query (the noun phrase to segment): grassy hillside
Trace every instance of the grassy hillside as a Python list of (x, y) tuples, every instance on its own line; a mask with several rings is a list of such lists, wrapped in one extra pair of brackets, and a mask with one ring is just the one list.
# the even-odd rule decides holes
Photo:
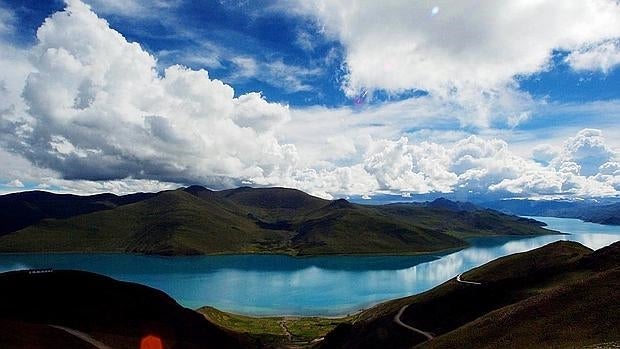
[(461, 237), (495, 235), (533, 235), (549, 232), (542, 228), (545, 224), (535, 220), (509, 215), (496, 211), (487, 209), (465, 210), (455, 210), (451, 208), (434, 206), (422, 207), (405, 204), (392, 204), (383, 206), (376, 206), (380, 211), (394, 216), (408, 224), (417, 224), (428, 229), (447, 232), (455, 236)]
[(352, 204), (344, 200), (329, 201), (314, 197), (297, 190), (282, 188), (241, 188), (216, 192), (202, 187), (194, 187), (162, 192), (139, 201), (62, 219), (48, 218), (18, 231), (0, 237), (0, 252), (124, 252), (175, 255), (229, 253), (284, 253), (296, 255), (335, 254), (400, 254), (428, 252), (465, 247), (464, 237), (491, 235), (523, 235), (552, 233), (541, 227), (542, 223), (506, 215), (490, 210), (479, 210), (460, 203), (442, 202), (431, 207), (407, 205), (369, 206)]
[(0, 287), (2, 293), (0, 307), (0, 348), (92, 348), (75, 336), (70, 336), (58, 326), (83, 333), (110, 347), (120, 349), (139, 349), (141, 339), (149, 335), (160, 338), (166, 348), (238, 348), (247, 347), (242, 338), (213, 324), (196, 312), (182, 307), (171, 298), (160, 291), (141, 285), (119, 281), (96, 274), (76, 271), (56, 271), (45, 273), (32, 273), (27, 271), (0, 274)]
[(356, 253), (372, 253), (376, 251), (385, 251), (391, 253), (405, 253), (412, 252), (411, 246), (416, 246), (415, 252), (425, 252), (467, 246), (464, 241), (449, 235), (439, 229), (430, 228), (428, 224), (421, 219), (417, 221), (405, 221), (398, 215), (389, 213), (375, 207), (350, 204), (344, 200), (339, 200), (307, 214), (297, 220), (295, 226), (298, 233), (293, 240), (293, 246), (303, 254), (332, 254), (347, 250)]
[(79, 215), (113, 208), (147, 199), (155, 195), (151, 193), (139, 193), (122, 196), (111, 194), (103, 194), (87, 196), (82, 196), (66, 194), (57, 194), (41, 191), (32, 191), (9, 194), (0, 196), (0, 236), (26, 227), (47, 218), (67, 218)]
[[(321, 348), (410, 348), (417, 345), (421, 348), (461, 348), (475, 342), (475, 348), (519, 347), (536, 348), (571, 348), (613, 341), (620, 341), (620, 313), (620, 300), (612, 295), (620, 286), (620, 242), (595, 252), (573, 242), (557, 242), (529, 252), (504, 257), (463, 274), (462, 280), (480, 282), (480, 285), (460, 283), (453, 279), (423, 294), (387, 302), (363, 312), (354, 324), (344, 324), (339, 326), (327, 336)], [(400, 318), (403, 323), (432, 334), (435, 338), (428, 340), (423, 336), (395, 323), (394, 316), (407, 305)]]
[(327, 205), (329, 201), (312, 196), (298, 190), (293, 189), (276, 187), (272, 188), (256, 188), (242, 187), (236, 189), (226, 190), (215, 192), (216, 196), (233, 203), (240, 208), (254, 216), (266, 221), (276, 221), (289, 220), (300, 215)]
[(250, 219), (230, 212), (216, 201), (204, 200), (181, 190), (160, 193), (154, 197), (144, 201), (109, 210), (82, 215), (64, 220), (47, 220), (13, 234), (0, 238), (0, 250), (9, 252), (26, 251), (60, 251), (93, 252), (97, 251), (150, 253), (163, 254), (189, 254), (235, 252), (255, 252), (270, 248), (277, 250), (281, 241), (286, 241), (286, 234), (278, 231), (261, 229)]
[(284, 347), (292, 345), (303, 347), (308, 347), (317, 342), (338, 325), (344, 323), (349, 323), (353, 321), (354, 317), (331, 318), (309, 317), (253, 317), (227, 313), (211, 307), (204, 307), (196, 310), (202, 314), (210, 321), (217, 325), (226, 329), (242, 335), (246, 335), (252, 338), (257, 347), (265, 346)]

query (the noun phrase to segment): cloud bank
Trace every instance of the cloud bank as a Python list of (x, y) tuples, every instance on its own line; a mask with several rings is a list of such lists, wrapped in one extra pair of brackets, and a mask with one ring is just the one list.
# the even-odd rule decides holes
[[(0, 177), (13, 188), (32, 182), (44, 187), (55, 186), (81, 192), (151, 190), (167, 189), (181, 184), (203, 184), (216, 189), (246, 184), (295, 187), (323, 197), (385, 193), (411, 194), (437, 192), (531, 196), (536, 195), (603, 196), (620, 194), (620, 155), (608, 145), (600, 129), (581, 129), (562, 144), (539, 144), (528, 157), (514, 152), (505, 140), (455, 130), (451, 98), (480, 90), (500, 104), (510, 105), (529, 98), (514, 88), (514, 77), (543, 69), (553, 49), (570, 49), (575, 55), (605, 52), (606, 48), (583, 48), (584, 42), (599, 41), (617, 34), (617, 5), (603, 1), (548, 3), (541, 0), (535, 8), (516, 2), (510, 4), (487, 3), (488, 10), (468, 16), (455, 16), (466, 9), (468, 2), (439, 7), (434, 16), (425, 6), (409, 4), (418, 21), (399, 14), (384, 28), (361, 21), (373, 12), (381, 19), (404, 11), (396, 1), (379, 8), (356, 3), (336, 9), (338, 2), (318, 3), (309, 10), (325, 22), (325, 30), (345, 43), (349, 73), (347, 88), (367, 86), (389, 90), (421, 88), (436, 94), (356, 111), (351, 108), (330, 109), (317, 107), (296, 109), (268, 101), (259, 91), (236, 96), (232, 86), (210, 77), (208, 72), (174, 64), (159, 71), (156, 57), (134, 42), (130, 42), (79, 0), (69, 0), (65, 10), (49, 16), (37, 31), (37, 44), (22, 50), (3, 42), (0, 57), (2, 67), (15, 67), (0, 72), (0, 87), (5, 90), (0, 105), (0, 156), (8, 165), (0, 170)], [(568, 18), (577, 13), (597, 23), (585, 29), (583, 19), (560, 32), (563, 21), (549, 23), (548, 36), (521, 59), (514, 56), (525, 44), (506, 37), (511, 29), (528, 39), (540, 27), (540, 16), (558, 11)], [(496, 18), (501, 30), (488, 33), (489, 14), (509, 11), (521, 16), (531, 15), (531, 26), (517, 27), (503, 18)], [(419, 125), (451, 126), (452, 132), (428, 131), (430, 140), (421, 141), (401, 128), (414, 125), (412, 114)], [(577, 70), (580, 65), (611, 70), (611, 63), (601, 64), (601, 59), (573, 58), (573, 62), (590, 60), (598, 63), (571, 63)], [(486, 38), (472, 47), (461, 46), (472, 38)], [(455, 29), (440, 35), (432, 31), (439, 26)], [(498, 56), (500, 42), (510, 45)], [(386, 30), (394, 30), (394, 38), (385, 38)], [(373, 49), (383, 39), (385, 50)], [(455, 28), (471, 28), (459, 34)], [(269, 69), (251, 74), (269, 74)], [(330, 17), (339, 10), (344, 16)]]
[(461, 105), (467, 115), (462, 121), (469, 124), (487, 125), (497, 119), (513, 125), (527, 117), (528, 104), (532, 102), (530, 96), (519, 90), (518, 78), (550, 69), (555, 52), (570, 52), (567, 63), (577, 70), (600, 70), (606, 72), (618, 65), (618, 39), (620, 35), (620, 4), (615, 0), (533, 1), (528, 0), (500, 1), (489, 0), (435, 1), (408, 1), (320, 0), (316, 1), (299, 1), (292, 7), (288, 1), (281, 4), (284, 11), (316, 21), (325, 35), (340, 42), (345, 48), (345, 62), (348, 73), (342, 87), (349, 96), (357, 95), (364, 90), (382, 90), (397, 94), (413, 89), (426, 91), (436, 98)]
[(137, 44), (129, 42), (80, 1), (69, 1), (65, 10), (52, 15), (37, 31), (37, 44), (30, 50), (32, 70), (26, 77), (22, 95), (26, 106), (23, 115), (11, 110), (12, 117), (3, 117), (2, 131), (5, 147), (21, 154), (34, 163), (60, 172), (67, 179), (105, 180), (129, 177), (139, 179), (234, 183), (236, 178), (268, 177), (272, 171), (284, 171), (295, 162), (295, 146), (278, 143), (273, 132), (290, 117), (287, 105), (267, 102), (258, 92), (234, 97), (233, 87), (211, 78), (205, 70), (196, 71), (180, 66), (170, 66), (160, 75), (156, 69), (156, 59)]

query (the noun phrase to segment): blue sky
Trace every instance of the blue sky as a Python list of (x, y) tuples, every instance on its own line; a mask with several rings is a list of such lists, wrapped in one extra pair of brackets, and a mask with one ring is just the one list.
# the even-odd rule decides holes
[[(355, 104), (355, 98), (347, 97), (341, 89), (343, 55), (343, 48), (337, 40), (331, 40), (322, 35), (314, 20), (295, 18), (274, 9), (267, 10), (278, 2), (273, 1), (247, 2), (225, 1), (184, 1), (169, 8), (144, 5), (150, 14), (136, 17), (133, 12), (124, 13), (115, 7), (109, 8), (96, 2), (93, 9), (103, 12), (111, 27), (119, 31), (130, 41), (139, 42), (143, 48), (159, 58), (161, 67), (179, 63), (195, 69), (207, 69), (212, 77), (233, 84), (238, 95), (254, 91), (261, 91), (272, 100), (299, 106), (318, 104), (333, 107)], [(546, 98), (558, 102), (584, 102), (617, 99), (620, 91), (620, 70), (614, 69), (605, 73), (598, 71), (574, 71), (564, 60), (569, 53), (554, 50), (549, 69), (533, 74), (518, 77), (519, 89), (539, 98)], [(239, 56), (250, 57), (260, 61), (278, 60), (293, 67), (316, 67), (319, 72), (303, 78), (302, 83), (309, 85), (310, 91), (297, 91), (287, 88), (284, 83), (262, 81), (255, 78), (237, 79), (233, 78), (238, 67), (228, 59)], [(14, 9), (20, 29), (15, 32), (14, 42), (25, 46), (36, 42), (36, 31), (46, 17), (64, 8), (64, 0), (47, 1), (5, 1), (6, 6)], [(370, 103), (378, 103), (406, 98), (416, 94), (414, 89), (403, 93), (387, 94), (383, 90), (376, 91)], [(312, 48), (304, 47), (300, 35), (311, 42)], [(330, 53), (334, 56), (333, 61), (326, 64), (325, 59)]]
[(486, 1), (474, 4), (470, 1), (371, 2), (359, 1), (107, 1), (0, 1), (0, 42), (4, 49), (0, 62), (4, 71), (0, 77), (6, 98), (0, 104), (0, 159), (7, 165), (0, 172), (0, 192), (37, 188), (83, 193), (110, 191), (121, 193), (198, 183), (217, 189), (239, 185), (278, 185), (295, 187), (323, 197), (466, 193), (492, 197), (566, 197), (617, 196), (620, 191), (620, 4), (611, 0), (516, 2), (505, 4)]

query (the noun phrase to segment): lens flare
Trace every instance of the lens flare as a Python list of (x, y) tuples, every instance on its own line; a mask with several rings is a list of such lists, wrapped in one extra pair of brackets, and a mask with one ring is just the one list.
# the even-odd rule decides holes
[(159, 337), (152, 335), (148, 335), (144, 337), (143, 337), (140, 344), (140, 349), (164, 349), (162, 341)]
[(367, 94), (368, 91), (366, 89), (362, 89), (361, 94), (355, 97), (354, 102), (354, 103), (356, 106), (360, 106), (365, 103)]
[(433, 7), (431, 11), (431, 15), (434, 16), (438, 14), (440, 9), (438, 8), (440, 7), (436, 6), (434, 7)]

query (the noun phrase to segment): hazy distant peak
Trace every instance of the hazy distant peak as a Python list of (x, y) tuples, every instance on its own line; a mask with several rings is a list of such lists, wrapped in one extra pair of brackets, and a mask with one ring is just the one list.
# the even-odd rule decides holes
[(330, 209), (331, 208), (338, 209), (350, 208), (354, 208), (354, 205), (345, 199), (341, 198), (340, 199), (334, 200), (329, 204)]
[(213, 191), (203, 186), (197, 185), (192, 185), (188, 187), (183, 190), (187, 192), (189, 193), (205, 192), (211, 192)]
[(478, 207), (471, 203), (467, 202), (452, 201), (446, 198), (440, 197), (427, 204), (427, 207), (445, 209), (453, 211), (474, 211), (478, 209)]

